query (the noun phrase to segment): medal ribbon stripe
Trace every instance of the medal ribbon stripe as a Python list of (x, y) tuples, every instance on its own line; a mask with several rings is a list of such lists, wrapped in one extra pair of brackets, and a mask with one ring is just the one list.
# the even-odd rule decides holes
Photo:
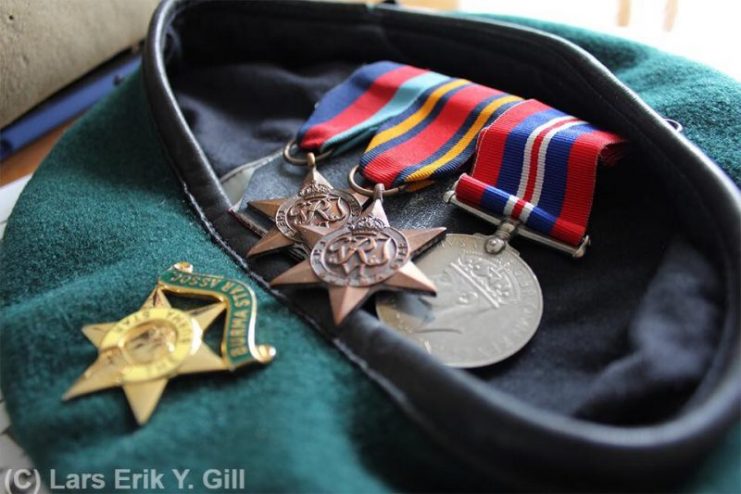
[(464, 125), (465, 132), (458, 132), (455, 137), (448, 142), (445, 147), (419, 165), (413, 166), (402, 173), (400, 179), (406, 183), (416, 182), (429, 179), (438, 179), (449, 175), (456, 171), (466, 163), (475, 149), (476, 138), (482, 128), (511, 106), (521, 101), (520, 97), (505, 94), (491, 98), (482, 105), (483, 109), (479, 112), (475, 111), (468, 118), (474, 120), (471, 125)]
[(440, 110), (441, 106), (436, 104), (444, 97), (448, 97), (452, 94), (452, 90), (456, 90), (469, 82), (462, 79), (455, 79), (429, 89), (423, 97), (410, 107), (397, 119), (388, 125), (384, 125), (380, 131), (374, 136), (365, 153), (367, 153), (396, 138), (406, 134), (427, 118), (434, 109)]
[[(468, 81), (462, 80), (454, 80), (429, 90), (423, 95), (409, 108), (403, 113), (386, 123), (372, 140), (368, 148), (360, 160), (360, 166), (363, 174), (370, 178), (382, 177), (381, 182), (390, 187), (404, 167), (404, 162), (392, 157), (390, 162), (383, 163), (389, 156), (384, 153), (397, 151), (399, 146), (408, 142), (426, 130), (431, 124), (437, 120), (444, 108), (449, 112), (456, 109), (458, 105), (449, 106), (448, 102), (460, 92), (474, 85)], [(417, 154), (421, 150), (413, 145), (423, 142), (424, 137), (419, 141), (413, 142), (411, 146), (407, 146), (406, 150)], [(442, 122), (450, 122), (447, 114), (442, 117)], [(414, 156), (406, 155), (405, 160), (414, 161)], [(369, 172), (368, 167), (375, 162), (373, 169)], [(439, 131), (433, 138), (440, 137)], [(418, 159), (423, 159), (424, 153)]]
[(591, 132), (582, 134), (574, 140), (569, 157), (568, 172), (570, 176), (581, 174), (587, 177), (583, 182), (568, 180), (561, 211), (552, 230), (554, 236), (558, 235), (575, 237), (580, 231), (583, 238), (592, 205), (596, 172), (596, 166), (590, 166), (594, 161), (595, 149), (601, 149), (606, 152), (598, 153), (597, 160), (605, 166), (611, 166), (624, 155), (625, 142), (621, 137), (613, 133), (596, 129), (590, 125)]
[(380, 111), (362, 123), (327, 140), (322, 147), (322, 151), (334, 148), (339, 152), (352, 147), (357, 143), (366, 139), (381, 125), (386, 121), (402, 112), (411, 104), (427, 89), (449, 79), (449, 77), (430, 71), (414, 77), (401, 85), (392, 98)]
[(423, 92), (427, 89), (449, 79), (447, 76), (418, 68), (391, 62), (378, 62), (360, 68), (341, 84), (330, 91), (324, 96), (309, 119), (298, 132), (297, 141), (302, 149), (309, 151), (325, 151), (332, 148), (346, 146), (350, 143), (364, 138), (386, 120), (405, 110)]
[[(552, 119), (563, 116), (563, 114), (538, 102), (532, 103), (528, 101), (503, 114), (500, 119), (484, 131), (478, 139), (482, 143), (478, 147), (477, 158), (474, 163), (472, 175), (476, 176), (477, 165), (483, 157), (489, 170), (493, 169), (496, 173), (496, 177), (492, 177), (492, 181), (488, 183), (497, 185), (501, 189), (515, 193), (519, 187), (524, 166), (523, 162), (528, 140), (534, 131)], [(491, 149), (486, 145), (492, 143)]]
[(456, 187), (456, 195), (461, 201), (487, 211), (517, 219), (530, 228), (572, 245), (578, 245), (584, 237), (592, 203), (597, 165), (600, 159), (606, 164), (617, 159), (621, 153), (615, 151), (617, 145), (625, 143), (620, 136), (600, 130), (588, 123), (563, 113), (535, 100), (529, 100), (507, 111), (491, 125), (482, 131), (477, 144), (476, 158), (471, 175), (463, 174)]
[(475, 138), (480, 129), (521, 99), (496, 90), (462, 80), (455, 80), (429, 90), (416, 101), (408, 110), (384, 124), (371, 142), (360, 163), (364, 175), (371, 180), (383, 183), (388, 187), (440, 178), (457, 170), (468, 160), (475, 148)]

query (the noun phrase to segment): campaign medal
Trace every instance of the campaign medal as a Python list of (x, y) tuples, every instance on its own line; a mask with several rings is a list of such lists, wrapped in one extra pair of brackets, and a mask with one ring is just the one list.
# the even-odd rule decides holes
[[(412, 255), (442, 237), (444, 228), (416, 231), (401, 231), (389, 226), (381, 204), (382, 197), (401, 192), (416, 192), (433, 181), (454, 174), (473, 153), (476, 136), (480, 129), (520, 98), (461, 79), (442, 77), (436, 74), (438, 79), (415, 93), (415, 98), (405, 104), (405, 109), (374, 127), (375, 134), (356, 168), (349, 173), (350, 184), (355, 192), (374, 196), (373, 203), (364, 214), (334, 232), (308, 227), (299, 228), (306, 242), (311, 248), (309, 259), (276, 278), (270, 285), (323, 284), (329, 288), (335, 321), (338, 325), (349, 312), (362, 303), (376, 290), (406, 290), (435, 294), (434, 284), (409, 260)], [(339, 112), (367, 112), (369, 108), (387, 108), (405, 88), (403, 84), (391, 99), (381, 106), (376, 98), (360, 104), (356, 102)], [(374, 192), (359, 186), (354, 177), (357, 170), (376, 185)], [(332, 135), (332, 125), (318, 124), (305, 135)], [(338, 99), (335, 107), (350, 99)]]
[(437, 297), (425, 297), (402, 295), (390, 295), (378, 298), (376, 307), (379, 318), (449, 366), (466, 368), (490, 365), (511, 356), (526, 344), (537, 330), (543, 310), (542, 294), (536, 275), (504, 238), (517, 228), (511, 223), (506, 223), (492, 238), (484, 235), (448, 234), (444, 240), (419, 259), (418, 265), (438, 287)]
[(338, 326), (355, 309), (368, 299), (372, 294), (380, 290), (407, 290), (435, 294), (435, 285), (410, 261), (416, 252), (438, 239), (445, 232), (444, 228), (421, 230), (400, 230), (390, 226), (382, 205), (384, 189), (383, 184), (377, 184), (373, 192), (373, 199), (369, 207), (357, 218), (352, 219), (344, 226), (336, 230), (301, 225), (299, 229), (306, 243), (311, 249), (308, 258), (271, 281), (271, 286), (299, 285), (303, 286), (322, 285), (328, 289), (334, 320)]
[(379, 318), (449, 365), (459, 367), (479, 367), (504, 360), (524, 347), (537, 331), (543, 310), (542, 295), (537, 278), (509, 242), (517, 234), (579, 258), (583, 256), (589, 242), (586, 227), (592, 201), (597, 163), (611, 164), (620, 156), (623, 140), (617, 135), (602, 131), (583, 121), (565, 114), (534, 100), (527, 100), (510, 109), (482, 132), (478, 139), (475, 161), (471, 175), (463, 174), (445, 197), (446, 201), (498, 227), (492, 236), (449, 234), (444, 242), (433, 248), (420, 259), (419, 266), (438, 286), (437, 298), (390, 295), (377, 300)]
[[(343, 152), (368, 138), (378, 126), (406, 109), (422, 91), (448, 78), (441, 74), (393, 62), (383, 61), (361, 67), (342, 83), (327, 93), (317, 105), (311, 116), (298, 132), (296, 139), (285, 147), (283, 155), (288, 163), (308, 166), (309, 170), (297, 195), (285, 198), (248, 202), (249, 206), (272, 219), (275, 225), (247, 252), (249, 257), (303, 244), (297, 227), (308, 226), (337, 229), (360, 214), (367, 197), (334, 188), (316, 169), (316, 163), (326, 157)], [(250, 228), (253, 224), (246, 215), (234, 210), (237, 217)], [(306, 157), (297, 157), (294, 147), (304, 152)]]
[(249, 206), (273, 219), (275, 226), (266, 233), (248, 252), (246, 256), (251, 257), (296, 245), (302, 245), (302, 240), (297, 227), (304, 226), (315, 226), (325, 228), (338, 228), (360, 214), (365, 198), (343, 190), (336, 189), (318, 172), (314, 152), (308, 152), (305, 161), (290, 155), (290, 143), (283, 154), (287, 160), (296, 163), (305, 163), (309, 169), (297, 195), (288, 198), (254, 201), (249, 202)]
[[(233, 371), (242, 366), (254, 363), (267, 364), (277, 355), (274, 346), (255, 343), (255, 325), (257, 314), (257, 304), (254, 292), (243, 282), (218, 276), (194, 273), (190, 263), (182, 262), (175, 265), (159, 277), (156, 286), (139, 310), (116, 322), (99, 323), (84, 326), (81, 331), (98, 349), (98, 357), (64, 395), (65, 400), (112, 387), (122, 387), (138, 423), (143, 425), (150, 418), (169, 380), (179, 375), (215, 371)], [(203, 343), (203, 334), (224, 314), (224, 331), (219, 355)], [(211, 304), (188, 310), (175, 309), (166, 294), (210, 300)]]

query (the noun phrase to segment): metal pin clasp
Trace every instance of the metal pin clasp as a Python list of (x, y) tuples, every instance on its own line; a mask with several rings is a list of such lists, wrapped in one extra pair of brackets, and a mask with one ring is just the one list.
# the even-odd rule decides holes
[(511, 238), (516, 234), (520, 223), (516, 221), (508, 218), (502, 221), (498, 226), (494, 234), (487, 238), (485, 245), (485, 250), (491, 254), (499, 254), (506, 248)]

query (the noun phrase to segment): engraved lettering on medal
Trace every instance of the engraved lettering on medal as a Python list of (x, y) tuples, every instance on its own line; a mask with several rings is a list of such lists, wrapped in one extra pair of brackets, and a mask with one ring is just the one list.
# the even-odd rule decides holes
[(213, 289), (222, 281), (222, 278), (202, 275), (195, 275), (181, 272), (177, 272), (172, 275), (173, 283), (177, 283), (194, 288)]

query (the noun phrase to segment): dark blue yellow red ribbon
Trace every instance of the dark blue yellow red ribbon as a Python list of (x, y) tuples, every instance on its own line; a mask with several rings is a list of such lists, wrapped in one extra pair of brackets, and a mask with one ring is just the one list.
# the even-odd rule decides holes
[(456, 195), (462, 202), (489, 212), (518, 220), (530, 228), (571, 245), (578, 245), (584, 237), (592, 203), (598, 162), (608, 165), (613, 164), (622, 153), (624, 141), (619, 135), (601, 130), (586, 122), (557, 110), (535, 100), (528, 100), (507, 111), (481, 133), (478, 139), (475, 159), (471, 175), (463, 174), (457, 184)]
[(410, 66), (387, 61), (381, 61), (361, 67), (342, 83), (331, 90), (321, 99), (312, 115), (298, 132), (297, 143), (303, 150), (323, 152), (330, 150), (340, 151), (372, 136), (374, 131), (386, 121), (402, 112), (418, 98), (425, 90), (451, 78), (438, 73)]
[(322, 152), (330, 150), (342, 151), (376, 134), (362, 158), (360, 164), (361, 171), (369, 180), (384, 183), (388, 188), (403, 184), (425, 184), (433, 180), (456, 173), (468, 161), (474, 150), (476, 137), (480, 130), (521, 98), (465, 80), (452, 78), (438, 73), (392, 62), (384, 61), (362, 66), (346, 80), (324, 96), (311, 116), (298, 132), (297, 141), (302, 150)]
[(473, 154), (477, 135), (482, 129), (510, 107), (519, 102), (521, 98), (462, 79), (449, 79), (425, 91), (402, 113), (383, 124), (374, 136), (360, 162), (361, 171), (366, 178), (390, 188), (404, 184), (424, 183), (457, 173)]

